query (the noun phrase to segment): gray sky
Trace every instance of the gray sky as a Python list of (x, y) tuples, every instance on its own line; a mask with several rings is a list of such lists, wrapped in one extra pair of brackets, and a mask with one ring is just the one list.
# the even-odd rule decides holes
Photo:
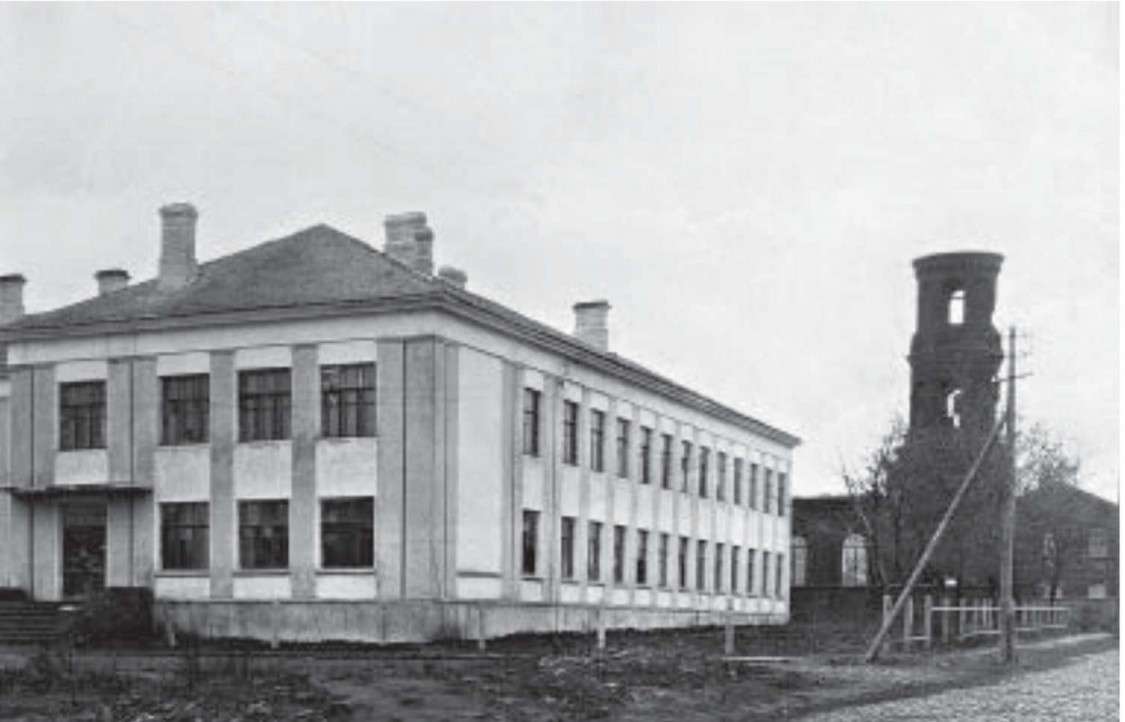
[(1118, 478), (1118, 12), (1115, 4), (1036, 4), (468, 5), (0, 5), (0, 270), (28, 275), (28, 310), (43, 310), (93, 294), (93, 270), (122, 265), (138, 279), (154, 275), (158, 246), (158, 205), (188, 199), (200, 208), (199, 253), (206, 260), (322, 221), (378, 244), (385, 213), (424, 209), (436, 231), (436, 260), (466, 269), (471, 288), (569, 331), (573, 301), (610, 299), (613, 349), (805, 439), (796, 459), (797, 494), (840, 491), (839, 463), (857, 464), (908, 402), (907, 354), (914, 323), (914, 256), (973, 248), (1005, 253), (996, 319), (1028, 333), (1021, 412), (1054, 428), (1084, 460), (1083, 487), (1116, 499)]

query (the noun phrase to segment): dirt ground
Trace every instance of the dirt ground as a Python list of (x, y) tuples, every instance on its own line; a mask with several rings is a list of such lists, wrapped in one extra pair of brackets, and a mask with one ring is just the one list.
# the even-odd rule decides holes
[(991, 649), (964, 649), (922, 654), (896, 654), (875, 666), (859, 664), (860, 645), (813, 643), (799, 634), (765, 635), (741, 632), (735, 660), (721, 657), (721, 629), (611, 635), (609, 650), (599, 655), (584, 638), (526, 638), (497, 641), (484, 653), (458, 646), (375, 649), (343, 648), (273, 652), (255, 648), (59, 652), (28, 650), (0, 651), (0, 720), (156, 721), (347, 720), (495, 720), (499, 721), (608, 719), (625, 721), (762, 720), (794, 719), (817, 711), (1000, 681), (1023, 671), (1054, 666), (1081, 655), (1116, 647), (1118, 639), (1104, 634), (1060, 637), (1022, 644), (1017, 670), (1000, 668)]

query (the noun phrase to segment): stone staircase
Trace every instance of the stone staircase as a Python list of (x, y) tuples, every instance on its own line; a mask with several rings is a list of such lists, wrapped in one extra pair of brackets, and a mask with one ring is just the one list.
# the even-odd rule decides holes
[(69, 626), (69, 615), (60, 609), (63, 605), (57, 603), (37, 602), (6, 596), (0, 599), (0, 645), (26, 645), (50, 643), (65, 634)]

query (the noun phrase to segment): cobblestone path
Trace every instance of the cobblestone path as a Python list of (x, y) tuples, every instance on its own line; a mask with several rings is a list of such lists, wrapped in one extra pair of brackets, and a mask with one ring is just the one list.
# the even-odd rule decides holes
[(804, 718), (809, 722), (874, 722), (940, 720), (944, 722), (1094, 722), (1117, 720), (1119, 712), (1119, 650), (1112, 650), (1083, 657), (1056, 669), (1028, 673), (998, 684), (944, 692), (929, 696), (848, 708)]

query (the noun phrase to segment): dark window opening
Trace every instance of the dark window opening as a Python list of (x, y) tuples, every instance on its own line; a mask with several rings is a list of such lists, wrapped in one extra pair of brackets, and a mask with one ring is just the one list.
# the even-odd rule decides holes
[(290, 368), (248, 370), (239, 372), (239, 439), (243, 442), (266, 440), (284, 440), (290, 438), (291, 411), (291, 383)]
[(370, 497), (326, 499), (321, 501), (321, 564), (323, 568), (372, 568), (374, 564), (374, 499)]
[(193, 502), (189, 503), (164, 503), (160, 504), (161, 518), (161, 565), (163, 570), (206, 570), (209, 565), (209, 508), (207, 502)]
[(322, 366), (321, 374), (322, 436), (327, 437), (372, 437), (376, 435), (376, 366), (372, 363), (363, 364)]
[(60, 418), (60, 450), (102, 449), (106, 447), (105, 436), (106, 410), (105, 381), (62, 383), (59, 388)]
[(275, 501), (239, 501), (239, 548), (240, 568), (245, 569), (283, 569), (288, 567), (288, 502), (284, 500)]
[(162, 424), (161, 445), (179, 445), (201, 443), (207, 443), (209, 436), (209, 376), (204, 374), (162, 377)]

